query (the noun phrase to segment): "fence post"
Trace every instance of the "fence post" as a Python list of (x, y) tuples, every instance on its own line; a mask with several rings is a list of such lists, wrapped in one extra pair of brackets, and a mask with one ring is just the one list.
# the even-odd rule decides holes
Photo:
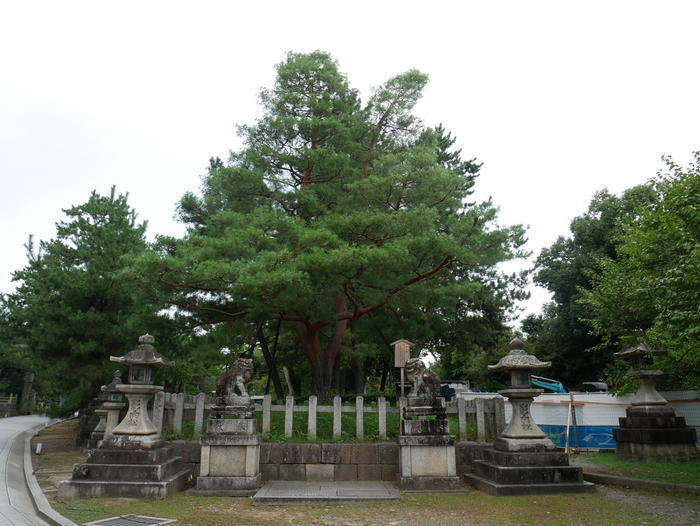
[(162, 436), (163, 428), (163, 423), (165, 400), (166, 394), (161, 391), (156, 393), (154, 397), (153, 408), (153, 425), (158, 429), (158, 434)]
[(359, 441), (364, 439), (364, 400), (363, 396), (357, 396), (356, 399), (355, 409), (356, 411), (356, 437)]
[(312, 440), (317, 438), (316, 414), (317, 412), (317, 395), (310, 395), (308, 401), (308, 419), (307, 432), (308, 438)]
[(467, 433), (466, 410), (466, 400), (463, 398), (457, 398), (458, 418), (459, 438), (463, 441), (467, 440)]
[(505, 415), (504, 402), (503, 398), (499, 397), (494, 397), (494, 415), (496, 431), (497, 436), (501, 434), (505, 428)]
[(202, 432), (204, 419), (204, 415), (205, 399), (206, 395), (203, 393), (198, 393), (195, 398), (195, 416), (194, 433), (193, 437), (196, 439), (200, 437)]
[(335, 439), (340, 438), (341, 434), (341, 421), (342, 401), (340, 396), (335, 396), (333, 399), (333, 438)]
[(477, 438), (477, 442), (485, 442), (485, 424), (484, 403), (484, 399), (479, 397), (475, 398), (476, 416)]
[(378, 402), (378, 421), (379, 437), (385, 439), (387, 438), (386, 423), (386, 397), (379, 397)]
[(286, 437), (291, 437), (293, 430), (294, 404), (294, 396), (287, 396), (286, 399), (285, 410), (284, 431)]
[(271, 395), (268, 394), (264, 396), (263, 401), (262, 407), (263, 411), (262, 422), (262, 431), (264, 435), (270, 433), (271, 423)]
[(184, 410), (184, 405), (185, 393), (177, 393), (175, 401), (175, 409), (173, 429), (176, 434), (180, 434), (182, 431), (183, 420)]

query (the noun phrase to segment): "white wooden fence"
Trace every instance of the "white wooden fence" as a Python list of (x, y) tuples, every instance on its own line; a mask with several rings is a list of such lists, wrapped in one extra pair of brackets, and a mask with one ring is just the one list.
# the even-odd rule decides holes
[[(378, 398), (377, 405), (365, 405), (363, 396), (356, 396), (354, 405), (343, 404), (340, 396), (334, 397), (332, 405), (318, 405), (317, 397), (312, 395), (305, 404), (296, 404), (294, 398), (288, 395), (284, 405), (273, 405), (271, 395), (265, 395), (261, 405), (256, 404), (256, 412), (262, 412), (262, 434), (268, 434), (271, 430), (272, 412), (284, 412), (284, 434), (290, 438), (293, 433), (294, 413), (307, 413), (306, 435), (310, 439), (317, 439), (317, 413), (333, 413), (333, 428), (332, 435), (334, 439), (340, 438), (342, 433), (342, 413), (355, 413), (355, 435), (358, 440), (364, 440), (364, 415), (377, 413), (378, 417), (378, 430), (380, 438), (387, 439), (387, 413), (400, 413), (402, 405), (401, 399), (397, 406), (393, 406), (383, 397)], [(180, 434), (185, 423), (194, 421), (194, 438), (201, 436), (207, 416), (216, 399), (203, 393), (196, 395), (186, 395), (182, 393), (157, 393), (153, 404), (152, 419), (157, 428), (162, 431), (167, 429)], [(449, 404), (447, 408), (448, 415), (457, 415), (459, 440), (467, 440), (469, 421), (476, 429), (476, 440), (482, 442), (499, 434), (505, 426), (505, 413), (503, 399), (498, 397), (469, 400), (460, 399)]]

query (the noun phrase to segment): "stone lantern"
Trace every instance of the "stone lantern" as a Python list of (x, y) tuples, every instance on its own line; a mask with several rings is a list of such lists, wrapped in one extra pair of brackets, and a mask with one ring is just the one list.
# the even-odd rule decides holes
[(515, 337), (510, 343), (510, 352), (495, 364), (488, 366), (489, 370), (504, 371), (510, 374), (510, 384), (507, 389), (499, 391), (511, 403), (512, 413), (509, 424), (496, 440), (493, 447), (484, 450), (484, 459), (474, 461), (474, 472), (465, 474), (465, 479), (478, 489), (492, 495), (519, 495), (593, 491), (593, 484), (583, 481), (582, 468), (569, 465), (568, 454), (556, 450), (556, 446), (537, 425), (531, 416), (530, 407), (534, 399), (544, 391), (531, 387), (531, 371), (551, 366), (551, 362), (542, 362), (534, 356), (526, 353), (522, 341)]
[(153, 346), (154, 340), (153, 336), (147, 334), (139, 337), (139, 345), (122, 357), (109, 356), (111, 361), (128, 365), (128, 384), (116, 384), (116, 390), (125, 395), (129, 403), (128, 411), (124, 418), (112, 431), (112, 436), (104, 442), (107, 448), (143, 449), (155, 447), (161, 444), (158, 430), (150, 420), (147, 410), (148, 401), (153, 394), (163, 390), (163, 386), (154, 385), (156, 367), (169, 366), (174, 362), (167, 361)]
[[(150, 395), (162, 390), (162, 386), (153, 385), (156, 367), (171, 365), (153, 346), (154, 338), (147, 334), (140, 337), (138, 346), (123, 357), (109, 357), (112, 361), (128, 365), (128, 383), (121, 383), (121, 373), (115, 373), (112, 383), (103, 388), (104, 408), (107, 412), (105, 435), (98, 448), (91, 451), (86, 461), (75, 465), (71, 479), (60, 482), (57, 496), (62, 499), (101, 497), (165, 498), (182, 489), (190, 473), (190, 469), (183, 465), (181, 456), (177, 455), (174, 447), (162, 440), (158, 431), (148, 416), (147, 407)], [(120, 393), (124, 394), (129, 402), (128, 412), (122, 421), (114, 427), (122, 406)]]
[(530, 411), (530, 407), (535, 397), (543, 393), (541, 389), (533, 388), (531, 382), (531, 373), (535, 370), (550, 367), (552, 362), (542, 362), (533, 355), (527, 354), (523, 348), (523, 343), (520, 339), (516, 338), (510, 342), (510, 352), (494, 365), (489, 365), (488, 370), (503, 371), (510, 373), (510, 386), (506, 389), (498, 392), (509, 400), (512, 408), (512, 416), (509, 424), (499, 438), (503, 446), (507, 446), (511, 450), (517, 450), (522, 447), (538, 445), (546, 449), (554, 449), (555, 447), (533, 420)]
[(677, 417), (673, 409), (657, 391), (655, 385), (657, 379), (663, 375), (663, 371), (653, 368), (653, 356), (667, 352), (666, 350), (653, 348), (643, 343), (614, 354), (630, 361), (632, 366), (628, 376), (640, 379), (640, 385), (624, 418), (620, 418), (620, 428), (612, 430), (616, 443), (616, 456), (624, 460), (649, 461), (683, 461), (694, 460), (698, 458), (696, 443), (696, 430), (688, 428), (683, 417)]

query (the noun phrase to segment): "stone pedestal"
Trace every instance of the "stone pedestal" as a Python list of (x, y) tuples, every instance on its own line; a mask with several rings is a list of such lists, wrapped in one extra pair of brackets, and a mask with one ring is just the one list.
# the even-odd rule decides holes
[(72, 479), (60, 482), (58, 490), (58, 498), (65, 499), (99, 497), (165, 498), (175, 492), (182, 490), (190, 473), (189, 468), (184, 468), (180, 457), (175, 455), (172, 447), (162, 447), (146, 450), (98, 449), (92, 451), (86, 462), (74, 465)]
[(697, 460), (700, 456), (696, 444), (696, 430), (687, 427), (683, 417), (677, 417), (673, 409), (655, 389), (655, 379), (664, 373), (654, 370), (639, 370), (631, 374), (640, 378), (640, 387), (631, 405), (626, 411), (626, 417), (619, 419), (621, 428), (613, 430), (613, 435), (616, 442), (615, 456), (623, 460), (664, 462)]
[[(220, 405), (211, 409), (215, 417), (208, 420), (208, 433), (200, 438), (201, 452), (200, 474), (197, 479), (195, 488), (188, 490), (187, 495), (212, 496), (253, 496), (261, 486), (260, 453), (261, 436), (257, 432), (257, 421), (253, 418), (254, 406), (249, 396), (226, 396), (226, 405)], [(225, 418), (226, 415), (233, 416), (242, 416), (242, 418)]]
[(494, 366), (488, 366), (492, 370), (505, 370), (511, 373), (511, 388), (498, 392), (509, 399), (512, 407), (512, 416), (508, 426), (494, 443), (494, 447), (484, 451), (484, 460), (474, 460), (474, 472), (465, 474), (466, 481), (481, 491), (493, 495), (515, 495), (594, 492), (594, 485), (583, 481), (582, 468), (569, 465), (567, 453), (557, 451), (555, 446), (535, 423), (530, 414), (530, 404), (543, 390), (532, 389), (529, 370), (550, 366), (550, 362), (541, 362), (535, 357), (525, 353), (522, 342), (515, 338), (510, 344), (511, 351)]
[(427, 491), (440, 491), (461, 489), (460, 480), (456, 472), (455, 436), (448, 434), (449, 430), (446, 415), (444, 398), (432, 397), (410, 396), (403, 411), (401, 423), (401, 435), (397, 438), (400, 449), (400, 486), (402, 490)]

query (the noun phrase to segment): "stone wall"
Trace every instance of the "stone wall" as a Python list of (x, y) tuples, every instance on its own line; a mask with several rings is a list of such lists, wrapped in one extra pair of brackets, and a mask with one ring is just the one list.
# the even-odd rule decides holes
[(360, 480), (364, 481), (379, 480), (393, 481), (398, 479), (398, 444), (391, 442), (381, 443), (325, 444), (263, 443), (261, 449), (261, 468), (263, 480), (347, 481)]
[[(333, 444), (261, 443), (260, 455), (262, 480), (351, 481), (355, 480), (366, 481), (396, 481), (399, 477), (399, 445), (394, 442), (375, 443)], [(483, 458), (485, 448), (492, 447), (492, 443), (458, 442), (456, 452), (457, 475), (472, 471), (472, 462)], [(178, 455), (183, 457), (183, 462), (192, 469), (194, 477), (199, 474), (200, 451), (199, 441), (171, 441)]]

